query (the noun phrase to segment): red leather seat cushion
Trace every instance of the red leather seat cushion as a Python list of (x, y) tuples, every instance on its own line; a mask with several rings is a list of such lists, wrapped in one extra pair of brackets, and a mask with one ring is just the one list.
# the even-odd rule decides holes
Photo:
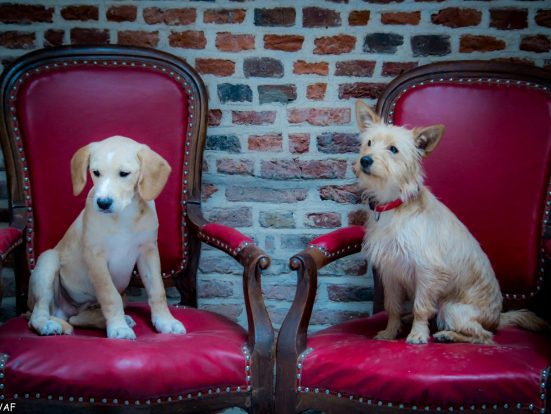
[(545, 391), (541, 384), (546, 382), (543, 372), (551, 364), (551, 338), (514, 328), (503, 329), (495, 335), (495, 345), (453, 344), (430, 343), (426, 345), (408, 345), (403, 338), (391, 341), (377, 341), (372, 339), (377, 332), (386, 326), (386, 313), (379, 313), (374, 316), (340, 324), (310, 336), (307, 346), (313, 349), (302, 362), (301, 378), (298, 383), (304, 393), (306, 386), (310, 392), (330, 390), (331, 394), (341, 393), (345, 399), (352, 395), (354, 399), (363, 398), (366, 405), (370, 399), (372, 404), (416, 406), (420, 409), (440, 407), (444, 409), (486, 405), (490, 408), (496, 404), (501, 408), (506, 404), (511, 407), (520, 403), (525, 409), (531, 404), (539, 410), (543, 404), (541, 396)]
[(110, 402), (114, 399), (129, 401), (184, 396), (191, 392), (195, 398), (198, 392), (207, 393), (209, 389), (225, 392), (228, 386), (234, 393), (238, 387), (245, 392), (248, 386), (246, 369), (247, 363), (243, 348), (246, 341), (246, 333), (240, 326), (222, 316), (209, 312), (188, 308), (171, 308), (173, 315), (185, 324), (187, 335), (169, 335), (156, 333), (151, 325), (149, 306), (132, 304), (125, 310), (137, 323), (134, 329), (138, 339), (134, 341), (107, 339), (103, 330), (79, 329), (71, 336), (59, 336), (41, 337), (30, 330), (22, 317), (10, 320), (0, 328), (0, 352), (9, 355), (4, 369), (4, 398), (11, 399), (15, 393), (21, 398), (28, 393), (33, 400), (38, 392), (41, 398), (47, 398), (50, 394), (55, 400), (61, 396), (65, 399), (83, 397), (86, 401), (93, 397), (98, 404), (103, 398)]

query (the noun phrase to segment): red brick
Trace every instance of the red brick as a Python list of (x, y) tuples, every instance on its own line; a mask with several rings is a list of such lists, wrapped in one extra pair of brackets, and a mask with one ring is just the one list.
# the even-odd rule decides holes
[(505, 8), (501, 9), (490, 9), (490, 27), (491, 27), (503, 30), (514, 30), (523, 29), (528, 27), (528, 23), (527, 19), (528, 13), (526, 9)]
[(301, 154), (309, 151), (310, 134), (306, 133), (297, 133), (295, 134), (289, 134), (289, 151), (292, 153), (296, 153)]
[(373, 300), (373, 288), (371, 287), (352, 285), (348, 284), (344, 285), (330, 284), (327, 287), (328, 296), (331, 301), (340, 302), (365, 302)]
[(399, 75), (405, 72), (413, 69), (417, 67), (418, 63), (416, 62), (384, 62), (382, 70), (382, 76), (390, 76), (394, 77)]
[(421, 15), (419, 11), (413, 12), (387, 12), (381, 14), (381, 23), (389, 25), (418, 25), (421, 19)]
[[(370, 316), (368, 311), (352, 311), (344, 310), (326, 309), (322, 309), (313, 313), (310, 322), (311, 325), (334, 325), (348, 321)], [(372, 2), (376, 0), (369, 0)], [(381, 1), (387, 1), (385, 0), (378, 0)]]
[(267, 135), (253, 135), (248, 137), (248, 149), (251, 151), (272, 151), (270, 152), (278, 151), (282, 151), (282, 134), (269, 134)]
[(542, 9), (538, 10), (535, 19), (537, 25), (551, 28), (551, 9)]
[(218, 190), (218, 188), (213, 184), (203, 184), (201, 188), (201, 197), (202, 201), (205, 201), (212, 197)]
[(348, 20), (350, 26), (365, 26), (368, 24), (370, 17), (370, 11), (368, 10), (354, 10), (356, 11), (351, 11)]
[(324, 99), (327, 88), (327, 84), (325, 83), (315, 83), (317, 84), (312, 84), (307, 86), (307, 94), (306, 92), (307, 99), (314, 100), (322, 100)]
[(303, 10), (303, 27), (308, 28), (317, 28), (336, 27), (341, 25), (341, 21), (340, 14), (334, 10), (317, 7), (305, 7)]
[(302, 60), (294, 62), (293, 69), (293, 73), (296, 74), (303, 75), (310, 74), (321, 75), (323, 76), (328, 75), (329, 69), (329, 64), (326, 62), (306, 62)]
[(306, 215), (306, 219), (305, 226), (313, 228), (336, 228), (341, 227), (341, 219), (340, 214), (336, 213), (310, 213)]
[(347, 161), (334, 159), (315, 160), (283, 159), (278, 160), (262, 161), (260, 175), (263, 178), (279, 180), (298, 179), (341, 179), (345, 177), (347, 166)]
[(119, 6), (113, 6), (109, 7), (106, 13), (107, 20), (116, 22), (131, 21), (135, 21), (137, 16), (137, 7), (132, 5), (121, 5)]
[(271, 50), (277, 50), (289, 52), (295, 52), (301, 49), (304, 41), (304, 36), (296, 35), (264, 35), (264, 48)]
[(359, 210), (353, 211), (348, 214), (348, 225), (362, 225), (362, 226), (366, 224), (368, 217), (367, 211), (364, 208), (363, 210)]
[(280, 203), (294, 203), (305, 200), (308, 194), (308, 190), (305, 188), (293, 188), (275, 189), (264, 186), (253, 187), (253, 186), (248, 185), (246, 186), (228, 186), (225, 192), (225, 196), (228, 201), (248, 201), (257, 202)]
[(263, 294), (266, 299), (277, 300), (288, 300), (294, 297), (296, 290), (296, 285), (275, 285), (273, 286), (263, 287)]
[(61, 16), (66, 20), (73, 20), (86, 21), (90, 20), (97, 21), (99, 17), (98, 7), (89, 5), (81, 5), (77, 6), (76, 5), (72, 6), (68, 6), (61, 9)]
[(74, 28), (70, 30), (71, 44), (77, 44), (75, 45), (86, 44), (109, 44), (109, 32), (106, 28), (102, 30), (98, 29), (78, 28)]
[(53, 15), (54, 11), (54, 7), (47, 8), (41, 5), (29, 5), (13, 3), (0, 4), (0, 22), (10, 24), (29, 24), (33, 22), (52, 22)]
[(60, 30), (50, 29), (44, 32), (44, 47), (50, 47), (59, 46), (63, 44), (64, 36), (64, 30)]
[(179, 32), (171, 32), (169, 36), (169, 45), (172, 47), (177, 47), (189, 49), (204, 49), (207, 43), (206, 38), (203, 31), (193, 31), (189, 31)]
[(505, 41), (496, 38), (492, 36), (462, 35), (460, 41), (460, 52), (464, 53), (479, 52), (487, 52), (492, 51), (501, 50), (505, 49), (506, 45)]
[(197, 58), (195, 63), (195, 67), (198, 72), (202, 74), (210, 74), (218, 76), (230, 76), (234, 74), (235, 70), (235, 62), (229, 60), (219, 59), (201, 58)]
[(259, 112), (253, 111), (232, 111), (232, 121), (234, 124), (247, 125), (260, 125), (273, 124), (275, 120), (276, 116), (276, 111), (263, 111)]
[(150, 7), (144, 9), (143, 13), (144, 21), (148, 24), (184, 25), (188, 25), (194, 23), (196, 20), (196, 10), (191, 8), (181, 8), (163, 9), (156, 7)]
[(288, 109), (287, 114), (289, 123), (294, 124), (307, 122), (312, 125), (318, 126), (341, 125), (349, 124), (351, 120), (351, 112), (350, 108), (308, 108), (306, 109)]
[(208, 126), (220, 126), (222, 118), (222, 111), (219, 109), (210, 109), (208, 113)]
[(11, 31), (6, 31), (4, 32), (0, 32), (0, 46), (10, 49), (29, 49), (35, 47), (35, 32)]
[(198, 284), (197, 295), (201, 298), (225, 298), (233, 296), (233, 283), (229, 281), (219, 280), (208, 280)]
[(122, 31), (118, 32), (118, 44), (123, 45), (137, 46), (146, 47), (156, 47), (159, 42), (159, 32), (135, 31), (127, 30), (129, 31)]
[(551, 42), (548, 36), (541, 35), (528, 36), (524, 36), (521, 41), (520, 50), (529, 51), (531, 52), (542, 53), (548, 52), (551, 48)]
[(291, 7), (279, 7), (281, 8), (265, 9), (254, 9), (254, 24), (257, 26), (278, 26), (289, 27), (295, 25), (296, 16), (296, 12), (295, 8)]
[(344, 61), (336, 62), (336, 67), (335, 76), (348, 76), (367, 77), (371, 77), (373, 74), (376, 62), (375, 61), (359, 60), (352, 60), (348, 61)]
[(481, 11), (474, 9), (464, 9), (456, 7), (450, 7), (441, 10), (431, 15), (431, 19), (432, 23), (453, 28), (476, 26), (480, 24), (482, 15)]
[(315, 45), (314, 54), (337, 54), (335, 55), (351, 52), (354, 48), (356, 44), (356, 37), (351, 35), (339, 34), (341, 35), (330, 36), (326, 36), (315, 39), (314, 43)]
[(238, 24), (243, 23), (246, 16), (246, 11), (243, 9), (212, 9), (204, 11), (204, 23), (225, 24)]
[(234, 34), (226, 32), (221, 33), (217, 33), (216, 40), (216, 49), (227, 52), (238, 52), (246, 50), (250, 50), (255, 49), (255, 42), (254, 35), (246, 34)]
[(218, 172), (223, 174), (238, 175), (252, 175), (254, 167), (254, 161), (249, 159), (240, 160), (228, 159), (220, 159), (216, 161), (216, 163)]
[(210, 221), (219, 223), (233, 227), (248, 227), (252, 226), (252, 213), (250, 207), (241, 206), (237, 207), (232, 207), (212, 208), (204, 211), (205, 218)]
[(379, 83), (357, 82), (358, 83), (343, 84), (339, 85), (339, 99), (361, 98), (374, 99), (378, 99), (382, 94), (387, 85), (386, 83)]
[(320, 200), (330, 200), (338, 203), (345, 204), (356, 204), (360, 203), (362, 190), (355, 184), (351, 184), (347, 185), (330, 185), (324, 186), (320, 188)]

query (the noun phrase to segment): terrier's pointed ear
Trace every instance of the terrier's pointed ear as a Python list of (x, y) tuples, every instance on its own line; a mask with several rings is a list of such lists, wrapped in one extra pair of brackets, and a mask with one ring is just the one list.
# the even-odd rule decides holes
[(444, 125), (439, 124), (426, 127), (418, 128), (413, 129), (413, 137), (415, 142), (415, 146), (422, 151), (424, 156), (428, 155), (435, 149), (439, 142), (443, 134), (445, 129)]
[(365, 103), (363, 101), (357, 100), (355, 106), (357, 124), (361, 132), (367, 129), (373, 124), (381, 122), (381, 118)]
[(74, 196), (78, 196), (83, 190), (86, 184), (88, 171), (88, 167), (90, 154), (90, 144), (80, 148), (73, 156), (70, 163), (71, 167), (71, 175), (73, 188), (73, 192)]

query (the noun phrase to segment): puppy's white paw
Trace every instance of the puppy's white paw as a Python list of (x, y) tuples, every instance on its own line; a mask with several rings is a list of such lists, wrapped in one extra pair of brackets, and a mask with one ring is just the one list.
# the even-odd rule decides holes
[(391, 340), (396, 338), (398, 333), (398, 332), (388, 330), (384, 329), (386, 330), (379, 331), (375, 337), (374, 338), (374, 339), (379, 340)]
[(124, 318), (128, 327), (132, 328), (137, 325), (136, 324), (136, 323), (131, 316), (127, 315), (124, 315)]
[(159, 318), (154, 320), (153, 323), (157, 332), (164, 333), (181, 334), (185, 334), (186, 330), (182, 323), (171, 316), (170, 318)]
[(116, 325), (107, 327), (107, 337), (114, 339), (124, 339), (135, 340), (136, 336), (134, 332), (128, 325), (124, 324), (125, 325)]
[(63, 329), (61, 324), (59, 322), (49, 319), (43, 325), (38, 328), (40, 335), (60, 335), (63, 333)]
[(414, 332), (412, 331), (408, 336), (405, 341), (410, 344), (427, 344), (429, 340), (429, 336), (423, 333), (418, 332)]

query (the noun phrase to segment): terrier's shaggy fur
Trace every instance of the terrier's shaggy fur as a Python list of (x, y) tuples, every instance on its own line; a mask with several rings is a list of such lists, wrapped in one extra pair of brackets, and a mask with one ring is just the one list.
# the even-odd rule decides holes
[(406, 342), (413, 344), (423, 344), (429, 341), (429, 320), (436, 315), (438, 332), (432, 336), (436, 341), (453, 342), (492, 343), (493, 331), (502, 326), (514, 324), (526, 329), (537, 331), (547, 329), (548, 325), (534, 314), (525, 310), (502, 313), (502, 297), (497, 279), (488, 258), (469, 231), (450, 210), (439, 201), (423, 184), (422, 158), (434, 150), (443, 134), (445, 126), (437, 125), (410, 130), (402, 127), (387, 125), (363, 102), (357, 101), (356, 113), (362, 141), (360, 154), (354, 168), (372, 210), (368, 220), (364, 248), (368, 259), (377, 269), (384, 287), (385, 298), (384, 305), (389, 317), (387, 327), (376, 335), (375, 339), (395, 339), (401, 331), (403, 306), (407, 298), (413, 302), (413, 324)]

